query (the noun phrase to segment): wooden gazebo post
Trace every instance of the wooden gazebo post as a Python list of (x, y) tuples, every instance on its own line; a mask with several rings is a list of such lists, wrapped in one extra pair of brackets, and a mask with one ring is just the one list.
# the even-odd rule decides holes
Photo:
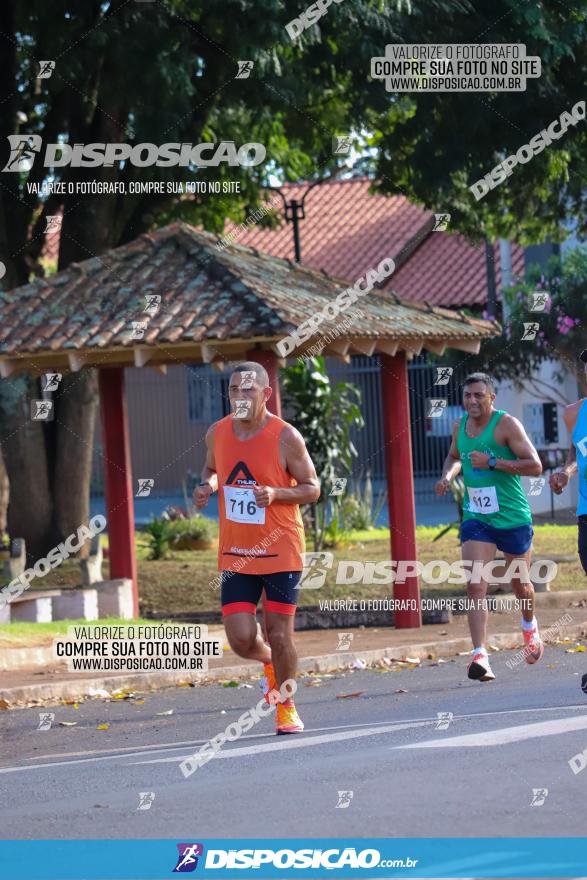
[[(405, 351), (392, 355), (380, 353), (380, 365), (385, 459), (391, 550), (391, 558), (400, 561), (417, 560), (415, 498), (412, 453), (407, 358)], [(421, 627), (419, 582), (417, 577), (407, 577), (404, 583), (393, 583), (393, 600), (416, 600), (416, 610), (394, 610), (394, 623), (396, 628)]]
[(126, 578), (131, 579), (133, 587), (133, 617), (139, 616), (137, 572), (134, 543), (135, 531), (130, 447), (128, 421), (124, 383), (124, 368), (99, 368), (99, 386), (104, 458), (105, 487), (109, 542), (110, 579)]
[(281, 417), (281, 399), (279, 381), (279, 370), (277, 362), (277, 355), (273, 351), (259, 348), (247, 351), (246, 356), (248, 360), (257, 362), (265, 368), (269, 376), (269, 382), (273, 391), (272, 395), (267, 404), (267, 409), (275, 415)]

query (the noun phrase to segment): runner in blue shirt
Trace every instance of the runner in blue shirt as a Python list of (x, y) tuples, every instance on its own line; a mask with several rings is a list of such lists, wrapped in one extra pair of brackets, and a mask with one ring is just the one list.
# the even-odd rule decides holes
[[(578, 493), (578, 504), (576, 512), (578, 521), (578, 549), (581, 563), (587, 575), (587, 398), (583, 398), (566, 407), (563, 417), (566, 426), (572, 439), (572, 444), (569, 450), (565, 466), (560, 470), (552, 473), (549, 482), (551, 488), (556, 495), (561, 494), (573, 474), (578, 473), (579, 480)], [(580, 359), (585, 365), (585, 370), (587, 375), (587, 348), (580, 354)], [(587, 694), (587, 672), (582, 678), (582, 689)]]

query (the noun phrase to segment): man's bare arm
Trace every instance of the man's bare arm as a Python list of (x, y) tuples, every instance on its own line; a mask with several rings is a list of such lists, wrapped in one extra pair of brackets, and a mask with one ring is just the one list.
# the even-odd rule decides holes
[(500, 459), (496, 460), (495, 470), (499, 470), (510, 474), (522, 476), (539, 476), (542, 472), (542, 463), (522, 424), (512, 416), (507, 415), (502, 418), (507, 419), (505, 439), (507, 444), (517, 457), (517, 460)]
[(302, 437), (298, 431), (290, 426), (283, 429), (280, 437), (285, 460), (286, 469), (297, 482), (298, 486), (286, 488), (275, 487), (275, 501), (292, 504), (305, 504), (317, 501), (320, 495), (320, 482), (316, 474), (315, 468)]
[(196, 507), (200, 509), (207, 505), (210, 497), (218, 488), (218, 479), (216, 469), (214, 454), (214, 424), (207, 431), (205, 440), (207, 449), (205, 463), (201, 472), (201, 484), (195, 488), (193, 496)]
[(445, 479), (450, 482), (462, 470), (460, 455), (457, 448), (457, 441), (460, 419), (457, 419), (454, 423), (452, 429), (451, 443), (446, 457), (443, 466), (441, 479)]
[(214, 452), (214, 424), (207, 431), (205, 440), (207, 449), (206, 458), (201, 474), (201, 483), (208, 483), (214, 493), (218, 488), (218, 479), (216, 471)]

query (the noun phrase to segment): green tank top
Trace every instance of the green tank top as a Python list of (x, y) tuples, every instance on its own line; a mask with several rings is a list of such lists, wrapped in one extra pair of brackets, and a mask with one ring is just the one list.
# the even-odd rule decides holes
[(532, 522), (531, 511), (519, 476), (496, 470), (472, 468), (469, 457), (471, 452), (476, 451), (495, 455), (497, 459), (517, 460), (517, 456), (508, 446), (497, 443), (494, 436), (495, 429), (499, 420), (505, 411), (498, 410), (494, 412), (493, 416), (481, 434), (474, 438), (468, 437), (465, 432), (468, 417), (465, 413), (460, 422), (457, 440), (457, 448), (461, 459), (462, 473), (466, 489), (463, 508), (463, 520), (478, 519), (498, 529), (515, 528)]

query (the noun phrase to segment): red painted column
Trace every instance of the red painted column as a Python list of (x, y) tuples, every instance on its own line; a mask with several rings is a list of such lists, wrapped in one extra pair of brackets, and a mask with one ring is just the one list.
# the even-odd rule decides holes
[(279, 369), (277, 363), (277, 356), (274, 351), (263, 349), (254, 349), (246, 353), (247, 360), (253, 361), (262, 365), (266, 370), (269, 376), (269, 383), (273, 391), (272, 395), (267, 404), (267, 409), (275, 415), (281, 417), (281, 399), (279, 381)]
[[(388, 496), (388, 505), (391, 542), (391, 559), (398, 561), (415, 561), (417, 557), (415, 526), (416, 522), (407, 362), (406, 354), (402, 351), (394, 356), (380, 354), (380, 366), (382, 401), (382, 415), (385, 445), (385, 461)], [(416, 576), (406, 577), (405, 583), (394, 583), (393, 596), (395, 600), (416, 600), (416, 610), (399, 610), (394, 612), (395, 628), (421, 627), (421, 621), (419, 584)]]
[(124, 372), (122, 368), (104, 368), (99, 370), (99, 383), (106, 495), (106, 513), (108, 524), (110, 571), (110, 579), (129, 578), (133, 584), (133, 613), (136, 618), (139, 614), (137, 575), (134, 541), (134, 516), (131, 462), (127, 410), (124, 383)]

